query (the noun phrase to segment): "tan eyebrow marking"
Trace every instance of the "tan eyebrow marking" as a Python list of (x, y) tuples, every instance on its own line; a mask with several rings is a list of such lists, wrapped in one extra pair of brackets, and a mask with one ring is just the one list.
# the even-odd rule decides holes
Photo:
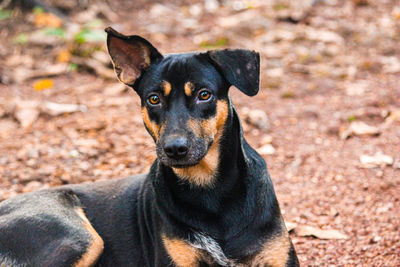
[(172, 89), (172, 87), (170, 83), (166, 81), (163, 81), (161, 84), (161, 86), (163, 90), (164, 96), (169, 96), (170, 93)]
[(190, 82), (186, 82), (184, 86), (184, 91), (186, 96), (191, 96), (192, 92), (192, 90), (194, 87), (193, 83)]

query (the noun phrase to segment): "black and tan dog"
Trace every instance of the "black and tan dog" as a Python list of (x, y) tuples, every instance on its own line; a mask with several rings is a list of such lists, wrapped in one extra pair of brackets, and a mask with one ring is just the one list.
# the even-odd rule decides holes
[(158, 156), (148, 174), (103, 182), (67, 186), (26, 194), (3, 201), (0, 205), (0, 266), (157, 266), (196, 267), (201, 266), (298, 266), (297, 257), (283, 221), (273, 187), (264, 161), (245, 141), (239, 119), (228, 93), (231, 84), (251, 97), (259, 91), (259, 54), (253, 51), (243, 50), (219, 50), (200, 53), (174, 54), (163, 56), (146, 40), (138, 36), (124, 36), (108, 27), (108, 48), (118, 76), (122, 82), (134, 88), (141, 98), (141, 108), (145, 127), (154, 139)]

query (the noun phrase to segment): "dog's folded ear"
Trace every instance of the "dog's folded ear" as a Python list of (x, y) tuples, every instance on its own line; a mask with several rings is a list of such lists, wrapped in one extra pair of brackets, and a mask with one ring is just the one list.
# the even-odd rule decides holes
[(232, 85), (236, 87), (244, 93), (249, 96), (253, 96), (257, 94), (259, 90), (260, 61), (259, 53), (254, 51), (239, 49), (226, 49), (224, 50), (218, 50), (208, 51), (207, 53), (209, 57), (217, 68), (224, 76), (227, 81)]
[(121, 34), (112, 28), (109, 27), (104, 30), (107, 32), (107, 47), (113, 63), (115, 70), (120, 81), (128, 85), (133, 87), (135, 82), (153, 62), (164, 57), (153, 47), (151, 43), (141, 37), (136, 35), (128, 36)]

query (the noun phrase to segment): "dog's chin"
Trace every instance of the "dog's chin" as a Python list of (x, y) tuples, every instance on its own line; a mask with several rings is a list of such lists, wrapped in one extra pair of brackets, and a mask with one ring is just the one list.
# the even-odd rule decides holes
[(176, 160), (168, 158), (161, 158), (159, 157), (160, 160), (163, 164), (172, 168), (175, 168), (182, 169), (194, 166), (198, 164), (203, 158), (202, 156), (200, 159), (192, 160), (188, 159)]

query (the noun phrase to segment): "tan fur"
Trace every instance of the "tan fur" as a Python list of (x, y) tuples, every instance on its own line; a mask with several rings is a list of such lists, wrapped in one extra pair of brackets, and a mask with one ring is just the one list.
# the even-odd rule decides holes
[(285, 267), (288, 260), (290, 247), (290, 239), (285, 228), (281, 234), (269, 240), (265, 243), (261, 252), (256, 255), (251, 261), (249, 266), (254, 267), (262, 267), (266, 266), (271, 267)]
[(142, 107), (141, 111), (143, 120), (146, 126), (150, 133), (156, 140), (156, 141), (159, 139), (161, 130), (162, 127), (151, 120), (149, 116), (148, 111), (145, 107)]
[(194, 85), (190, 82), (186, 82), (184, 86), (184, 91), (186, 96), (190, 97), (192, 94), (192, 90), (194, 87)]
[(177, 267), (194, 267), (199, 266), (199, 262), (202, 256), (200, 251), (181, 240), (177, 239), (170, 239), (165, 236), (162, 236), (163, 243), (169, 256)]
[(170, 93), (172, 89), (172, 87), (170, 83), (166, 81), (163, 81), (161, 85), (161, 86), (163, 90), (164, 96), (169, 96)]
[(219, 162), (219, 144), (228, 114), (228, 103), (225, 101), (219, 101), (217, 104), (217, 109), (216, 116), (207, 120), (189, 120), (189, 126), (196, 135), (207, 140), (214, 139), (213, 143), (208, 152), (200, 162), (200, 163), (194, 166), (186, 168), (173, 168), (174, 172), (180, 177), (189, 181), (199, 186), (207, 186), (212, 185), (213, 181), (216, 174)]
[(90, 234), (92, 238), (91, 243), (87, 249), (87, 250), (78, 261), (74, 265), (74, 267), (83, 267), (94, 266), (98, 259), (102, 253), (104, 248), (104, 243), (102, 239), (98, 234), (89, 221), (85, 215), (83, 210), (80, 208), (76, 210), (77, 214), (82, 218), (84, 225), (86, 229)]

